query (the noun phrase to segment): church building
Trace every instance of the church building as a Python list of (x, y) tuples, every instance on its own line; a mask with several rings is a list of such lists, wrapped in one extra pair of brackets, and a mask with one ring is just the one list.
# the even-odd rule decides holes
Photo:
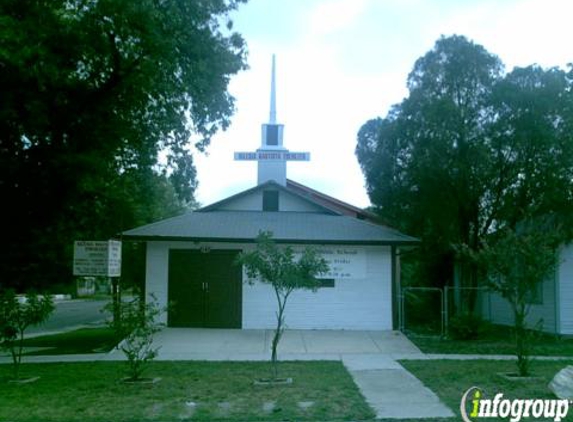
[(310, 154), (305, 152), (290, 152), (283, 144), (283, 125), (276, 122), (275, 62), (273, 57), (271, 84), (271, 102), (269, 123), (263, 124), (261, 147), (254, 152), (235, 152), (235, 160), (258, 162), (258, 181), (256, 186), (198, 210), (124, 232), (123, 240), (146, 241), (146, 295), (154, 294), (160, 305), (174, 304), (163, 320), (171, 327), (190, 327), (260, 329), (275, 328), (277, 301), (271, 286), (258, 282), (248, 285), (243, 269), (234, 263), (238, 253), (255, 248), (255, 240), (261, 231), (270, 231), (276, 243), (292, 246), (296, 251), (311, 245), (329, 262), (330, 273), (322, 275), (321, 286), (317, 291), (296, 291), (290, 296), (285, 321), (288, 329), (304, 329), (390, 330), (397, 327), (397, 293), (399, 289), (399, 247), (416, 244), (417, 240), (376, 222), (376, 217), (370, 213), (287, 178), (287, 161), (310, 161)]

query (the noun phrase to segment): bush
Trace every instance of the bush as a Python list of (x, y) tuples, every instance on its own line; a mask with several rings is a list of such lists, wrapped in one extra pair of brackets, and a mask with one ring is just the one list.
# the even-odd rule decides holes
[[(138, 293), (132, 301), (119, 302), (118, 318), (113, 320), (108, 323), (110, 327), (114, 329), (118, 337), (123, 339), (118, 347), (125, 355), (127, 359), (129, 380), (134, 381), (140, 380), (146, 365), (157, 356), (159, 348), (153, 345), (153, 335), (160, 331), (163, 324), (158, 322), (159, 316), (166, 310), (160, 308), (155, 297), (151, 294), (149, 302), (145, 303)], [(114, 311), (113, 302), (105, 306), (108, 311)]]
[(487, 322), (477, 315), (469, 313), (462, 313), (456, 315), (450, 319), (448, 327), (448, 333), (451, 338), (457, 340), (474, 340), (479, 338), (483, 334), (487, 327)]
[(13, 365), (13, 377), (15, 380), (19, 379), (19, 371), (21, 363), (23, 350), (24, 333), (27, 328), (45, 322), (53, 311), (54, 306), (50, 295), (39, 296), (33, 292), (29, 292), (23, 300), (17, 297), (13, 290), (0, 291), (0, 349), (5, 349), (9, 351), (12, 357)]

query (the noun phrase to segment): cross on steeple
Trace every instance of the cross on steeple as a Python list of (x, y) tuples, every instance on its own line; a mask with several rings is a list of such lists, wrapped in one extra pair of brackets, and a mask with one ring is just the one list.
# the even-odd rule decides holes
[(310, 161), (310, 153), (306, 152), (289, 152), (283, 145), (283, 139), (284, 125), (277, 123), (276, 112), (276, 104), (275, 57), (273, 54), (272, 59), (271, 82), (270, 105), (269, 122), (262, 125), (261, 147), (255, 152), (236, 152), (234, 155), (235, 160), (242, 161), (258, 161), (258, 185), (273, 180), (282, 185), (286, 185), (286, 161)]

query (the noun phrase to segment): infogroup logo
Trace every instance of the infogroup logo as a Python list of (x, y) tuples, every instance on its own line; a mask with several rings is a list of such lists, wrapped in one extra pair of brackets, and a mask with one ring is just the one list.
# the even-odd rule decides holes
[(546, 420), (551, 420), (558, 422), (568, 415), (570, 400), (552, 399), (505, 399), (503, 393), (498, 393), (493, 396), (493, 399), (486, 398), (483, 390), (475, 386), (470, 388), (463, 394), (460, 405), (460, 410), (462, 418), (464, 422), (473, 422), (481, 419), (494, 418), (509, 418), (509, 422), (519, 422), (524, 419), (531, 420), (541, 419)]

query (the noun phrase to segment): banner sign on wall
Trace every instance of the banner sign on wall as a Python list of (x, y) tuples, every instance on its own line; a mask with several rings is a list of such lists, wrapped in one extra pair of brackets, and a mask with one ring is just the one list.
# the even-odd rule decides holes
[[(353, 279), (366, 277), (366, 257), (364, 249), (359, 248), (332, 246), (334, 247), (322, 246), (313, 249), (326, 260), (330, 271), (317, 277), (323, 279)], [(302, 253), (302, 248), (296, 247), (293, 249), (298, 256)]]
[(317, 251), (328, 263), (330, 271), (319, 278), (347, 279), (348, 278), (364, 278), (366, 275), (366, 257), (363, 249), (340, 247), (327, 248), (323, 247), (317, 249)]

